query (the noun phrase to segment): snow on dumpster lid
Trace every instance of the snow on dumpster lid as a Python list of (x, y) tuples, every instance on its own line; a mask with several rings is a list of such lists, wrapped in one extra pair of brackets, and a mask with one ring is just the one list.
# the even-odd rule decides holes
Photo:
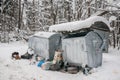
[(72, 22), (64, 23), (56, 25), (54, 25), (50, 26), (49, 31), (57, 31), (55, 32), (60, 31), (72, 31), (70, 32), (78, 30), (85, 28), (90, 28), (92, 24), (93, 24), (98, 21), (104, 22), (109, 28), (111, 30), (113, 29), (111, 28), (109, 23), (104, 17), (98, 16), (93, 16), (85, 20)]
[(54, 32), (38, 32), (36, 33), (32, 36), (44, 37), (45, 38), (49, 38), (53, 35), (57, 33)]

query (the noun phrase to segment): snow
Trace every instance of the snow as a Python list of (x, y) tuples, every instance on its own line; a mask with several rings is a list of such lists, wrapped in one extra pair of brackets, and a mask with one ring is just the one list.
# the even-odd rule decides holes
[(97, 11), (97, 12), (91, 15), (92, 16), (101, 16), (99, 15), (103, 16), (101, 15), (109, 12), (105, 11)]
[(117, 6), (119, 6), (120, 8), (120, 2), (118, 2)]
[(44, 37), (45, 38), (49, 38), (53, 35), (57, 33), (54, 32), (38, 32), (36, 33), (32, 36)]
[(98, 21), (102, 21), (103, 22), (108, 26), (110, 30), (112, 30), (109, 23), (105, 18), (98, 16), (93, 16), (87, 19), (82, 21), (78, 21), (65, 23), (60, 24), (56, 25), (54, 25), (50, 26), (49, 31), (73, 31), (78, 30), (83, 28), (87, 28), (91, 27), (92, 24), (94, 24), (94, 22)]
[(93, 70), (93, 73), (88, 75), (89, 76), (84, 75), (80, 72), (76, 74), (71, 74), (65, 73), (54, 71), (47, 71), (43, 70), (35, 65), (30, 65), (30, 61), (28, 60), (12, 60), (11, 57), (11, 53), (15, 51), (17, 51), (21, 54), (23, 54), (27, 51), (28, 45), (26, 42), (20, 41), (19, 42), (5, 43), (0, 43), (0, 80), (97, 80), (120, 80), (120, 50), (114, 49), (111, 47), (110, 46), (109, 53), (104, 53), (103, 56), (103, 62), (102, 66)]
[(109, 22), (111, 22), (117, 19), (117, 17), (116, 16), (112, 16), (109, 18)]

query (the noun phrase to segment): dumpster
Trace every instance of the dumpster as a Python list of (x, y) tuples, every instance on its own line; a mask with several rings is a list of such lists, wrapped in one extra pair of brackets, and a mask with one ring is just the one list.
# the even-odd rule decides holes
[(55, 50), (60, 48), (61, 46), (61, 35), (57, 33), (51, 32), (39, 32), (30, 37), (28, 42), (28, 46), (34, 50), (34, 53), (46, 59), (46, 60), (50, 59), (48, 60), (52, 60), (54, 56)]
[(60, 24), (51, 26), (49, 29), (49, 31), (53, 31), (62, 33), (62, 44), (63, 54), (63, 58), (65, 62), (74, 64), (79, 66), (84, 65), (86, 65), (90, 67), (97, 67), (102, 65), (102, 53), (104, 52), (108, 52), (108, 40), (109, 32), (110, 32), (112, 28), (111, 28), (109, 23), (105, 18), (98, 16), (94, 16), (82, 21), (78, 21), (65, 23)]

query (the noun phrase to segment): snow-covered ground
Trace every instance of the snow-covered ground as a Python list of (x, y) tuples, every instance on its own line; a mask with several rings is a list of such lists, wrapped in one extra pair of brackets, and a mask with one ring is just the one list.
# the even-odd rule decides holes
[(39, 68), (35, 65), (30, 65), (29, 63), (31, 62), (28, 60), (12, 60), (11, 57), (11, 53), (17, 51), (21, 54), (24, 54), (27, 50), (27, 43), (23, 42), (14, 42), (7, 44), (9, 43), (3, 44), (5, 43), (0, 43), (0, 80), (120, 80), (120, 51), (116, 50), (118, 49), (114, 49), (110, 48), (109, 51), (109, 53), (104, 53), (103, 56), (103, 65), (100, 67), (95, 69), (94, 72), (95, 73), (90, 74), (87, 76), (83, 75), (82, 72), (76, 73), (78, 74), (73, 74), (63, 73), (55, 71), (46, 71)]

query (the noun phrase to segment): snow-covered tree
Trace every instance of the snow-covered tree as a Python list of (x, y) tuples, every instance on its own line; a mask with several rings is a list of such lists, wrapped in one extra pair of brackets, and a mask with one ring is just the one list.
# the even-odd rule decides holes
[(1, 36), (1, 41), (4, 42), (8, 41), (9, 39), (9, 33), (14, 30), (16, 25), (18, 22), (17, 23), (18, 19), (17, 16), (18, 18), (18, 13), (17, 15), (18, 11), (17, 13), (18, 9), (17, 5), (18, 6), (17, 0), (13, 1), (15, 0), (0, 0), (0, 25), (1, 23), (0, 28), (1, 34), (0, 38)]
[[(26, 34), (27, 35), (35, 32), (36, 31), (42, 31), (47, 30), (50, 25), (58, 24), (68, 22), (79, 20), (83, 20), (91, 16), (96, 15), (101, 16), (103, 15), (108, 19), (108, 21), (111, 16), (115, 16), (116, 18), (117, 19), (111, 22), (111, 23), (114, 28), (115, 28), (114, 35), (119, 35), (120, 33), (119, 21), (120, 9), (120, 4), (119, 0), (113, 1), (115, 0), (0, 0), (0, 30), (2, 35), (4, 31), (5, 32), (3, 37), (4, 39), (5, 34), (12, 31), (20, 37), (25, 37), (22, 35)], [(116, 43), (117, 41), (115, 42), (114, 42), (115, 40), (112, 42)]]

